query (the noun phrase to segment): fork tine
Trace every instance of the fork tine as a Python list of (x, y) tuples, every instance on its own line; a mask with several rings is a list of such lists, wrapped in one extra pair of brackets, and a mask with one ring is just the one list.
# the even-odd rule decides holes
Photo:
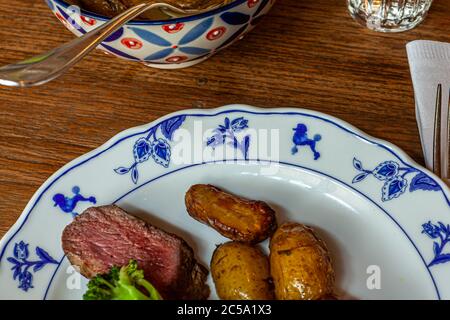
[(442, 85), (438, 83), (436, 96), (435, 115), (434, 128), (433, 151), (433, 171), (437, 176), (441, 177), (441, 120), (442, 98)]

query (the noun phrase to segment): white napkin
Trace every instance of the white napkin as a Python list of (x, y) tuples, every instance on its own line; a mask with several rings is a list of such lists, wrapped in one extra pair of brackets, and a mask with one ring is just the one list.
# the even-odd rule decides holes
[[(434, 124), (436, 97), (438, 83), (442, 84), (442, 94), (443, 98), (442, 109), (443, 114), (447, 115), (447, 104), (449, 95), (450, 83), (450, 43), (446, 43), (431, 41), (418, 40), (407, 44), (407, 51), (414, 89), (416, 104), (416, 114), (426, 166), (431, 170), (433, 161), (433, 146)], [(443, 121), (441, 125), (445, 125), (446, 121)]]

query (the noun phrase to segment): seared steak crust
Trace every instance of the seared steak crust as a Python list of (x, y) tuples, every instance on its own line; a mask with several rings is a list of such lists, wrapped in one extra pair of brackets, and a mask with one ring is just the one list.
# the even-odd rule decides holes
[(130, 259), (135, 259), (138, 263), (139, 268), (144, 270), (145, 278), (156, 287), (164, 299), (176, 299), (191, 300), (206, 299), (209, 295), (209, 288), (205, 283), (208, 270), (195, 260), (192, 248), (181, 238), (157, 228), (138, 218), (134, 217), (115, 205), (92, 207), (87, 209), (65, 228), (62, 235), (62, 243), (63, 249), (70, 262), (79, 268), (81, 274), (88, 278), (109, 272), (111, 267), (126, 265)]

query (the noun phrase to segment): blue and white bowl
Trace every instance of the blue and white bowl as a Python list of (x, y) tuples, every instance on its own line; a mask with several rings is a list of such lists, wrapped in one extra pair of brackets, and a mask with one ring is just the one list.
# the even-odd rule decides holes
[[(104, 51), (128, 60), (141, 62), (153, 67), (171, 69), (187, 67), (201, 62), (240, 39), (255, 26), (260, 19), (269, 11), (276, 0), (237, 0), (229, 4), (217, 9), (198, 15), (183, 18), (159, 21), (134, 21), (128, 23), (103, 42), (99, 47)], [(109, 18), (71, 6), (63, 0), (46, 0), (47, 4), (58, 19), (71, 31), (77, 36), (81, 36), (104, 23)]]

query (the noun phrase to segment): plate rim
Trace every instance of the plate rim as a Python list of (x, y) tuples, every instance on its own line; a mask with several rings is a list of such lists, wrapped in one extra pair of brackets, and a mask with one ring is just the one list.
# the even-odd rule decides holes
[[(389, 152), (401, 162), (421, 171), (433, 179), (439, 186), (446, 202), (448, 207), (450, 207), (450, 190), (444, 182), (432, 172), (412, 159), (406, 152), (394, 144), (388, 141), (374, 137), (368, 134), (349, 123), (334, 116), (318, 111), (302, 108), (289, 107), (287, 108), (264, 108), (256, 107), (244, 104), (229, 104), (221, 107), (206, 109), (185, 109), (167, 114), (148, 123), (132, 127), (118, 132), (105, 142), (99, 146), (79, 156), (65, 164), (47, 178), (35, 192), (25, 206), (17, 220), (3, 236), (0, 240), (0, 265), (10, 243), (25, 224), (32, 211), (46, 191), (63, 176), (75, 168), (82, 165), (90, 160), (95, 158), (126, 139), (143, 134), (164, 121), (178, 116), (185, 115), (193, 116), (197, 115), (210, 116), (216, 116), (233, 111), (237, 113), (240, 111), (250, 114), (263, 114), (267, 115), (271, 113), (281, 115), (289, 115), (290, 112), (298, 115), (311, 116), (315, 118), (329, 123), (347, 132), (366, 143), (372, 144), (382, 148)], [(438, 292), (438, 299), (441, 298)]]

